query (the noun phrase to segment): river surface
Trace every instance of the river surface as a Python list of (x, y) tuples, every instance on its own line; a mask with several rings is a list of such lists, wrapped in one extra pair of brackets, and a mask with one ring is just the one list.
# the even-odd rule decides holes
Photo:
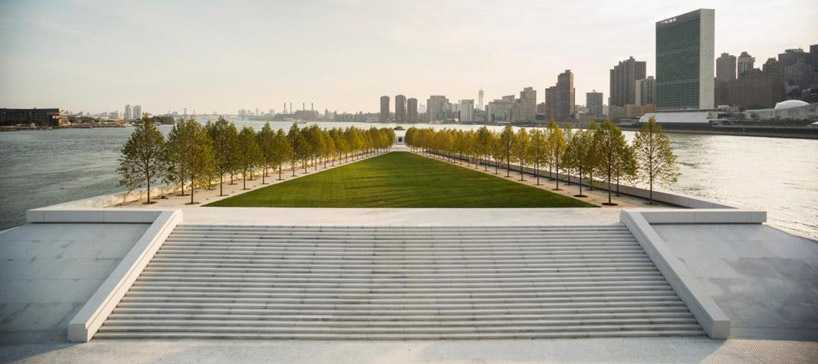
[[(679, 181), (670, 188), (658, 188), (722, 203), (732, 206), (767, 210), (770, 224), (801, 235), (818, 239), (818, 140), (787, 139), (758, 137), (676, 134), (669, 133), (681, 174)], [(21, 131), (0, 133), (0, 230), (25, 223), (25, 210), (126, 190), (118, 185), (119, 176), (115, 172), (120, 149), (134, 128), (99, 128), (95, 129), (68, 129), (45, 131)], [(320, 127), (394, 127), (394, 124), (317, 122)], [(480, 126), (464, 125), (418, 125), (420, 127), (476, 129)], [(238, 127), (251, 126), (258, 130), (265, 122), (235, 120)], [(274, 128), (287, 128), (292, 124), (285, 122), (271, 122)], [(170, 126), (160, 126), (161, 131), (168, 133)], [(634, 132), (625, 132), (628, 138), (632, 138)], [(500, 126), (489, 126), (500, 131)]]

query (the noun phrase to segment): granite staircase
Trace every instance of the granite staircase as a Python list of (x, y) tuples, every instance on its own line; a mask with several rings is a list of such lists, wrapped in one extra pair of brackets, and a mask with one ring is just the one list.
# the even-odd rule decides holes
[(352, 339), (445, 339), (621, 337), (706, 335), (703, 330), (623, 224), (599, 226), (451, 227), (311, 227), (178, 225), (97, 333), (96, 338)]

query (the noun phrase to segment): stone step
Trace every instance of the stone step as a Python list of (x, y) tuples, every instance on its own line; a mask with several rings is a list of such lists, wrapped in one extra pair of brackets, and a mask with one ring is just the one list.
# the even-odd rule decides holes
[(652, 337), (673, 337), (702, 336), (706, 334), (701, 330), (673, 330), (656, 328), (649, 330), (642, 330), (624, 331), (620, 330), (606, 331), (585, 331), (537, 332), (514, 332), (494, 333), (488, 332), (474, 333), (406, 334), (408, 333), (394, 334), (379, 333), (375, 334), (322, 333), (273, 333), (269, 334), (251, 333), (227, 333), (218, 331), (210, 332), (177, 332), (169, 333), (147, 332), (124, 332), (118, 333), (100, 332), (94, 337), (100, 339), (214, 339), (237, 340), (465, 340), (488, 339), (564, 339), (597, 338)]
[(333, 322), (366, 322), (397, 321), (410, 323), (417, 321), (423, 322), (434, 321), (444, 322), (457, 321), (494, 321), (523, 322), (541, 320), (607, 320), (632, 319), (693, 318), (692, 314), (683, 310), (656, 310), (648, 312), (606, 312), (602, 313), (586, 312), (521, 314), (513, 313), (470, 315), (385, 315), (375, 315), (364, 317), (363, 321), (361, 315), (338, 315), (334, 314), (314, 315), (300, 313), (296, 315), (288, 314), (242, 314), (228, 313), (224, 314), (200, 313), (126, 313), (113, 313), (108, 317), (113, 320), (153, 320), (157, 319), (170, 320), (214, 320), (227, 321), (231, 320), (270, 321), (283, 321), (290, 322), (294, 320), (301, 321)]
[(156, 333), (160, 332), (179, 333), (185, 332), (218, 331), (225, 333), (270, 333), (274, 334), (297, 333), (325, 333), (364, 334), (384, 334), (388, 333), (397, 334), (415, 333), (419, 334), (450, 333), (472, 333), (489, 332), (494, 333), (511, 332), (515, 333), (528, 332), (549, 332), (572, 331), (577, 332), (600, 331), (633, 331), (657, 329), (680, 331), (698, 331), (702, 329), (696, 324), (623, 324), (610, 325), (577, 325), (555, 326), (550, 325), (530, 326), (446, 327), (331, 327), (324, 326), (312, 327), (287, 326), (273, 327), (262, 326), (248, 327), (222, 326), (167, 326), (163, 325), (151, 326), (103, 326), (99, 331), (106, 332), (147, 332)]
[(96, 338), (354, 339), (445, 339), (670, 336), (704, 336), (704, 331), (624, 225), (586, 226), (460, 227), (355, 227), (203, 226), (182, 224), (176, 227), (96, 334)]

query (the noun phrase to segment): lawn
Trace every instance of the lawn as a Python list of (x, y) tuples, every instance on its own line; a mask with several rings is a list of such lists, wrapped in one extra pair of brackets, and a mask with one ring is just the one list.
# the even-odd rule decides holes
[(407, 152), (393, 152), (362, 161), (277, 184), (211, 203), (206, 206), (233, 207), (369, 207), (418, 208), (500, 208), (523, 207), (593, 207), (591, 204), (505, 179), (460, 167)]

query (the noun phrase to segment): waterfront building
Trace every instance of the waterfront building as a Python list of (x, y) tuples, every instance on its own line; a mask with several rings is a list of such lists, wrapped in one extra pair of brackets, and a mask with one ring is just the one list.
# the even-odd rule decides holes
[(586, 105), (590, 114), (596, 117), (600, 117), (603, 116), (603, 93), (594, 91), (586, 93)]
[(722, 53), (716, 60), (716, 78), (720, 81), (726, 81), (724, 82), (734, 81), (736, 78), (736, 74), (737, 58), (729, 53)]
[(505, 123), (511, 121), (511, 114), (515, 99), (514, 95), (509, 95), (492, 101), (488, 103), (487, 112), (487, 120), (490, 122), (501, 122)]
[(134, 105), (133, 108), (133, 119), (137, 120), (141, 120), (142, 118), (142, 112), (141, 105)]
[(403, 95), (396, 95), (395, 98), (395, 122), (400, 123), (406, 123), (406, 97)]
[(636, 80), (644, 79), (646, 76), (646, 62), (642, 61), (636, 61), (632, 56), (628, 59), (621, 62), (609, 71), (610, 75), (610, 82), (609, 105), (622, 106), (636, 103), (635, 88)]
[[(784, 78), (787, 83), (788, 87), (791, 87), (803, 90), (809, 89), (813, 84), (818, 84), (818, 78), (813, 66), (806, 63), (806, 58), (800, 58), (793, 64), (788, 66), (784, 66)], [(779, 63), (782, 63), (779, 58)]]
[(389, 109), (390, 100), (389, 96), (381, 96), (380, 99), (380, 112), (379, 121), (383, 123), (388, 121), (390, 116), (390, 107)]
[(483, 101), (484, 97), (484, 92), (481, 87), (478, 93), (478, 107), (481, 111), (482, 110), (484, 109), (484, 105)]
[(448, 100), (445, 96), (439, 95), (431, 95), (427, 101), (427, 108), (426, 112), (428, 117), (428, 121), (431, 122), (446, 120), (451, 119), (451, 108), (450, 104)]
[(573, 73), (569, 70), (558, 75), (558, 81), (556, 85), (548, 88), (545, 95), (546, 109), (545, 120), (565, 121), (571, 119), (574, 113), (575, 107), (575, 94)]
[(0, 126), (11, 126), (23, 124), (34, 124), (38, 126), (57, 126), (69, 123), (67, 112), (58, 108), (26, 109), (0, 108)]
[(743, 108), (772, 108), (778, 102), (783, 100), (784, 96), (784, 89), (783, 74), (776, 60), (772, 58), (764, 65), (764, 70), (754, 69), (745, 72), (736, 80), (735, 93), (735, 104)]
[(738, 73), (739, 77), (750, 71), (754, 69), (755, 58), (751, 56), (746, 52), (742, 52), (738, 58), (737, 65)]
[(133, 113), (131, 105), (125, 105), (124, 116), (124, 121), (129, 121), (133, 119)]
[(719, 58), (716, 59), (716, 73), (715, 96), (715, 105), (731, 105), (734, 103), (733, 98), (734, 89), (735, 85), (737, 65), (737, 58), (734, 56), (727, 53), (722, 53)]
[(407, 107), (406, 114), (407, 122), (412, 123), (417, 123), (419, 119), (418, 118), (418, 103), (416, 98), (409, 98), (407, 101)]
[(460, 100), (458, 109), (459, 115), (459, 122), (474, 122), (474, 99), (468, 99), (466, 100)]
[(645, 79), (637, 80), (635, 84), (635, 105), (646, 105), (655, 104), (655, 93), (656, 81), (653, 76), (649, 76)]
[(711, 9), (701, 9), (656, 22), (656, 111), (690, 109), (712, 109), (714, 98), (714, 41), (715, 11)]
[(536, 118), (536, 91), (531, 87), (525, 87), (520, 93), (520, 98), (514, 102), (511, 115), (512, 117), (512, 123), (533, 122)]

